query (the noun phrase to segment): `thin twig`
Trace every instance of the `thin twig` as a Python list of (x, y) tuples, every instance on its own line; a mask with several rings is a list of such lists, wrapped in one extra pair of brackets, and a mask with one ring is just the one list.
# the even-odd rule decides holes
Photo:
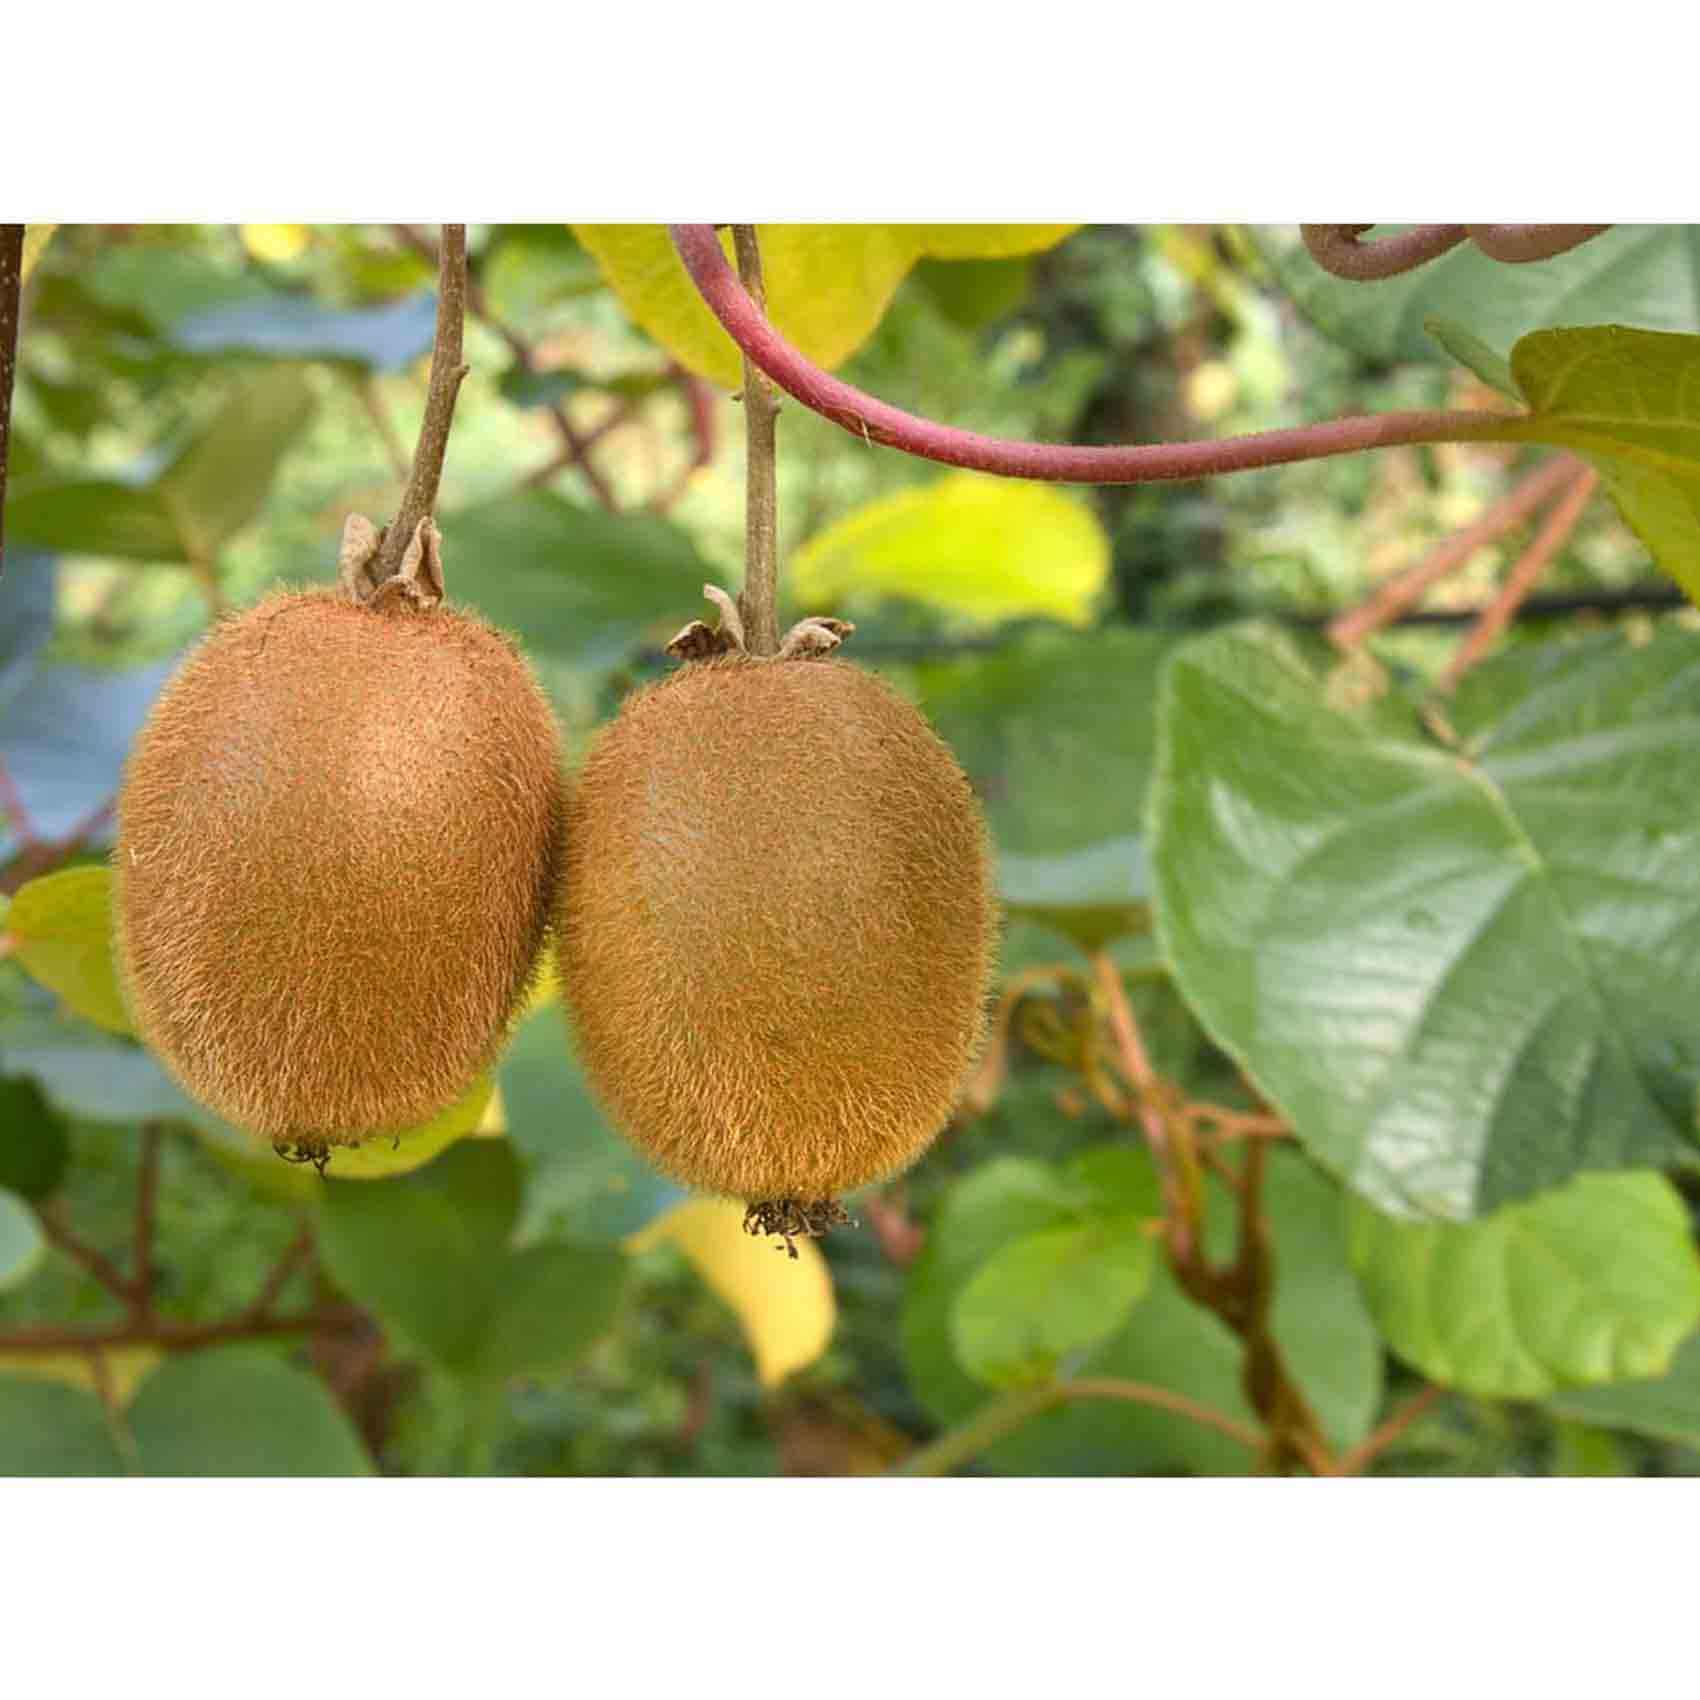
[(1335, 1464), (1333, 1473), (1344, 1476), (1359, 1474), (1377, 1457), (1388, 1449), (1413, 1425), (1444, 1397), (1446, 1390), (1438, 1385), (1429, 1385), (1409, 1400), (1359, 1445), (1341, 1456)]
[(1353, 282), (1377, 282), (1423, 266), (1466, 241), (1469, 229), (1460, 223), (1421, 226), (1367, 243), (1361, 239), (1374, 224), (1350, 225), (1317, 224), (1300, 226), (1302, 238), (1312, 259), (1333, 276)]
[(52, 1245), (77, 1264), (111, 1294), (128, 1303), (132, 1292), (131, 1282), (111, 1259), (75, 1234), (64, 1221), (60, 1203), (54, 1200), (37, 1205), (36, 1214), (44, 1235)]
[(250, 1322), (271, 1318), (273, 1307), (293, 1274), (311, 1257), (314, 1247), (314, 1236), (311, 1224), (305, 1222), (273, 1266), (256, 1297), (244, 1314)]
[(86, 1351), (101, 1347), (148, 1345), (171, 1351), (189, 1351), (224, 1342), (301, 1333), (346, 1331), (370, 1327), (370, 1318), (358, 1308), (346, 1306), (321, 1308), (291, 1316), (255, 1318), (240, 1315), (201, 1325), (157, 1320), (89, 1329), (55, 1326), (29, 1327), (0, 1332), (0, 1353)]
[(135, 1214), (133, 1270), (130, 1288), (133, 1315), (140, 1321), (151, 1315), (155, 1277), (153, 1250), (160, 1167), (164, 1134), (157, 1123), (148, 1123), (142, 1131)]
[[(743, 402), (746, 425), (746, 474), (745, 577), (739, 600), (749, 650), (760, 657), (776, 654), (779, 644), (777, 597), (776, 402), (766, 377), (746, 351), (743, 356)], [(733, 225), (733, 236), (741, 282), (759, 311), (765, 313), (765, 294), (757, 233), (753, 225)]]
[(0, 761), (0, 813), (5, 815), (18, 839), (20, 848), (27, 850), (41, 842), (33, 821), (10, 773), (4, 763)]
[(462, 354), (466, 297), (466, 226), (450, 224), (442, 226), (436, 322), (428, 396), (410, 476), (394, 522), (387, 528), (379, 558), (379, 578), (386, 578), (399, 572), (403, 556), (421, 521), (434, 515), (457, 395), (469, 368), (463, 363)]
[(1571, 455), (1561, 454), (1544, 461), (1476, 519), (1443, 541), (1426, 558), (1386, 582), (1355, 608), (1335, 617), (1327, 626), (1327, 636), (1342, 650), (1351, 650), (1413, 605), (1432, 585), (1462, 566), (1476, 551), (1513, 529), (1576, 477), (1581, 464)]
[(4, 562), (4, 537), (3, 524), (9, 455), (10, 425), (21, 311), (22, 258), (25, 226), (19, 225), (0, 225), (0, 572)]
[(1511, 570), (1501, 588), (1457, 646), (1438, 682), (1440, 691), (1453, 691), (1465, 672), (1480, 661), (1496, 643), (1551, 562), (1574, 531), (1597, 486), (1598, 474), (1589, 466), (1578, 472), (1571, 486), (1551, 510), (1533, 541)]
[(1070, 1403), (1097, 1399), (1125, 1401), (1171, 1412), (1229, 1437), (1255, 1454), (1263, 1450), (1263, 1436), (1252, 1427), (1170, 1389), (1118, 1378), (1085, 1377), (1014, 1390), (991, 1402), (959, 1428), (950, 1431), (912, 1455), (892, 1473), (901, 1476), (933, 1477), (949, 1475), (1006, 1437), (1048, 1411)]

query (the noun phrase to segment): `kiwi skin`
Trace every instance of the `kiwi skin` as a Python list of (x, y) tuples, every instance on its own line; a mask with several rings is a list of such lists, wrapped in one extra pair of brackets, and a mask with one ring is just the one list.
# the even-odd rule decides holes
[(280, 591), (214, 629), (167, 684), (129, 758), (116, 810), (115, 911), (118, 964), (139, 1033), (194, 1099), (303, 1156), (419, 1124), (455, 1102), (493, 1058), (530, 983), (553, 904), (564, 796), (558, 734), (551, 707), (513, 643), (465, 610), (375, 611), (332, 591)]
[(570, 793), (556, 937), (560, 976), (587, 1076), (618, 1126), (664, 1172), (696, 1188), (750, 1201), (822, 1201), (902, 1170), (919, 1157), (947, 1120), (983, 1038), (998, 914), (983, 816), (961, 768), (918, 711), (876, 676), (839, 659), (759, 659), (733, 654), (687, 664), (661, 683), (632, 696), (594, 744)]

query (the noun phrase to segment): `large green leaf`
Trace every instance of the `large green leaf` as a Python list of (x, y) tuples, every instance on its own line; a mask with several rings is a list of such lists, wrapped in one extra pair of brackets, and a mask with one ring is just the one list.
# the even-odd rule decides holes
[(494, 623), (517, 634), (534, 653), (592, 664), (617, 661), (646, 635), (663, 642), (702, 611), (702, 584), (715, 574), (686, 533), (666, 520), (646, 515), (614, 515), (578, 507), (551, 492), (535, 490), (443, 516), (444, 552), (457, 599), (471, 604)]
[(24, 1200), (10, 1191), (0, 1190), (0, 1293), (23, 1284), (35, 1273), (45, 1253), (46, 1243), (34, 1214)]
[(1581, 1177), (1559, 1190), (1468, 1224), (1420, 1223), (1391, 1219), (1354, 1200), (1350, 1228), (1352, 1259), (1377, 1322), (1394, 1351), (1442, 1385), (1493, 1398), (1537, 1398), (1562, 1386), (1661, 1376), (1677, 1347), (1700, 1321), (1700, 1270), (1683, 1201), (1668, 1181), (1655, 1173)]
[(81, 1019), (21, 1010), (0, 1020), (0, 1074), (28, 1077), (38, 1083), (48, 1102), (63, 1115), (97, 1122), (128, 1123), (152, 1119), (190, 1118), (197, 1109), (144, 1048), (111, 1035)]
[(1532, 410), (1527, 434), (1583, 453), (1595, 466), (1628, 522), (1658, 561), (1694, 600), (1700, 600), (1700, 335), (1675, 335), (1609, 326), (1548, 332), (1523, 338), (1511, 353), (1512, 374)]
[(1341, 1189), (1297, 1152), (1278, 1149), (1270, 1154), (1264, 1184), (1264, 1204), (1274, 1244), (1274, 1297), (1271, 1319), (1272, 1331), (1294, 1377), (1316, 1413), (1332, 1446), (1342, 1452), (1366, 1438), (1382, 1403), (1384, 1358), (1381, 1341), (1352, 1269), (1347, 1243), (1347, 1200)]
[(322, 1257), (338, 1282), (413, 1345), (451, 1368), (464, 1369), (473, 1359), (496, 1292), (520, 1201), (519, 1170), (507, 1140), (481, 1140), (456, 1143), (426, 1167), (376, 1186), (334, 1179), (327, 1180), (319, 1215)]
[(1565, 1418), (1648, 1435), (1700, 1449), (1700, 1334), (1693, 1334), (1677, 1349), (1665, 1374), (1653, 1379), (1620, 1380), (1597, 1386), (1561, 1388), (1544, 1401), (1548, 1409)]
[(0, 1374), (0, 1477), (104, 1477), (124, 1475), (125, 1467), (98, 1399), (83, 1390), (52, 1382)]
[[(997, 258), (1025, 254), (1051, 247), (1077, 227), (1069, 225), (839, 225), (758, 225), (768, 312), (775, 326), (811, 360), (830, 369), (849, 357), (871, 334), (910, 268), (921, 258)], [(732, 390), (742, 386), (742, 366), (738, 350), (698, 295), (662, 225), (574, 225), (579, 241), (596, 257), (604, 277), (631, 318), (690, 369)], [(733, 254), (731, 233), (720, 238), (729, 258)]]
[(1145, 794), (1153, 755), (1153, 702), (1167, 640), (1150, 633), (1121, 630), (1081, 638), (1039, 637), (990, 657), (965, 656), (916, 668), (919, 704), (956, 754), (984, 803), (1000, 856), (1000, 895), (1010, 915), (1048, 924), (1089, 949), (1148, 925), (1148, 878), (1143, 842)]
[(340, 1477), (372, 1474), (372, 1466), (354, 1429), (321, 1380), (256, 1347), (235, 1346), (170, 1358), (144, 1380), (125, 1414), (136, 1445), (141, 1475), (172, 1477)]
[(1179, 650), (1166, 677), (1152, 814), (1160, 935), (1185, 995), (1217, 1042), (1243, 1062), (1313, 1155), (1373, 1201), (1392, 1211), (1459, 1219), (1560, 1183), (1579, 1172), (1692, 1161), (1700, 1058), (1700, 812), (1700, 639), (1671, 628), (1640, 649), (1614, 636), (1550, 649), (1539, 660), (1487, 667), (1454, 706), (1460, 750), (1436, 746), (1397, 698), (1355, 713), (1331, 706), (1325, 682), (1288, 638), (1257, 629), (1217, 633)]
[(133, 1030), (121, 991), (112, 953), (111, 872), (104, 866), (70, 868), (33, 880), (19, 889), (6, 913), (6, 928), (14, 940), (17, 958), (33, 977), (58, 994), (74, 1012), (111, 1032), (129, 1035)]
[(473, 1375), (490, 1383), (519, 1375), (540, 1375), (572, 1364), (614, 1322), (628, 1269), (628, 1259), (617, 1249), (552, 1244), (530, 1247), (506, 1259), (501, 1281), (481, 1335)]
[(854, 613), (857, 598), (885, 595), (913, 599), (987, 622), (1041, 615), (1076, 625), (1087, 625), (1108, 582), (1110, 541), (1092, 510), (1076, 496), (1048, 487), (958, 472), (857, 508), (809, 540), (790, 562), (792, 598), (800, 608), (840, 607)]
[(952, 1318), (954, 1346), (959, 1360), (975, 1378), (991, 1385), (1012, 1385), (1049, 1378), (1068, 1355), (1100, 1344), (1125, 1325), (1134, 1306), (1148, 1288), (1157, 1262), (1154, 1242), (1143, 1231), (1143, 1217), (1114, 1216), (1042, 1230), (1004, 1245), (974, 1274), (957, 1297)]
[[(1296, 227), (1262, 227), (1253, 234), (1295, 302), (1329, 335), (1376, 360), (1436, 360), (1444, 356), (1425, 328), (1425, 319), (1439, 317), (1456, 322), (1492, 349), (1507, 350), (1524, 334), (1543, 328), (1616, 322), (1655, 330), (1700, 331), (1700, 226), (1623, 226), (1551, 260), (1518, 266), (1492, 261), (1469, 242), (1411, 273), (1367, 285), (1334, 278), (1317, 265), (1302, 246)], [(1370, 233), (1372, 238), (1403, 227), (1388, 224)]]
[[(1086, 1209), (1155, 1207), (1157, 1190), (1144, 1152), (1086, 1152), (1061, 1171), (1028, 1158), (1001, 1158), (981, 1165), (953, 1187), (932, 1225), (925, 1252), (909, 1274), (901, 1323), (904, 1358), (911, 1385), (928, 1412), (943, 1425), (959, 1424), (987, 1403), (988, 1393), (956, 1362), (951, 1320), (958, 1295), (981, 1267), (1007, 1244), (1070, 1222)], [(1243, 1474), (1255, 1460), (1233, 1440), (1177, 1414), (1126, 1401), (1092, 1400), (1066, 1406), (1035, 1420), (982, 1456), (980, 1466), (1007, 1474), (1111, 1475), (1180, 1469), (1205, 1474)], [(1107, 1341), (1084, 1353), (1072, 1369), (1081, 1376), (1105, 1376), (1164, 1386), (1248, 1423), (1252, 1420), (1240, 1390), (1240, 1344), (1221, 1322), (1182, 1296), (1168, 1270), (1160, 1266), (1123, 1327)]]

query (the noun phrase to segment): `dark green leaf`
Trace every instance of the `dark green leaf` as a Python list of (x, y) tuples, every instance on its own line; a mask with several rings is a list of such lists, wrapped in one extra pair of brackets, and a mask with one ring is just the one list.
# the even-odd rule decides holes
[(567, 369), (536, 371), (515, 365), (504, 373), (498, 385), (499, 391), (505, 399), (520, 407), (531, 408), (551, 406), (564, 401), (586, 387), (589, 382), (581, 373)]
[(0, 1477), (107, 1477), (124, 1475), (124, 1467), (99, 1401), (89, 1393), (60, 1383), (8, 1375), (0, 1376)]
[(167, 1477), (334, 1477), (372, 1474), (371, 1464), (354, 1429), (320, 1380), (260, 1349), (238, 1346), (170, 1358), (144, 1380), (127, 1412), (127, 1423), (137, 1447), (140, 1474)]
[(1562, 1388), (1544, 1401), (1547, 1409), (1568, 1418), (1648, 1435), (1700, 1449), (1700, 1334), (1691, 1335), (1674, 1354), (1667, 1373), (1655, 1379), (1625, 1380), (1598, 1386)]
[(156, 329), (167, 330), (191, 314), (267, 296), (271, 292), (262, 280), (240, 264), (222, 263), (208, 255), (174, 246), (145, 242), (106, 249), (85, 268), (78, 281), (92, 299), (108, 309), (138, 314)]
[(31, 1201), (47, 1198), (59, 1187), (69, 1160), (69, 1141), (64, 1121), (55, 1111), (35, 1081), (23, 1078), (0, 1078), (0, 1187)]
[(685, 532), (665, 520), (645, 515), (614, 516), (578, 507), (547, 491), (535, 490), (443, 516), (444, 552), (459, 595), (540, 654), (591, 664), (609, 664), (623, 657), (644, 635), (664, 641), (702, 610), (702, 582), (716, 575)]
[(43, 550), (145, 561), (180, 562), (184, 559), (181, 535), (168, 505), (156, 486), (127, 483), (112, 479), (79, 479), (56, 482), (36, 482), (8, 500), (6, 521), (7, 537)]
[(1010, 314), (1027, 299), (1033, 266), (1028, 258), (949, 261), (922, 259), (911, 274), (911, 282), (928, 294), (948, 319), (965, 329), (978, 330)]
[(1182, 990), (1217, 1042), (1244, 1062), (1314, 1156), (1384, 1209), (1458, 1219), (1563, 1182), (1576, 1172), (1692, 1160), (1700, 1038), (1688, 1013), (1700, 1003), (1700, 956), (1688, 944), (1700, 880), (1700, 639), (1672, 629), (1640, 649), (1612, 636), (1556, 650), (1522, 699), (1512, 703), (1490, 681), (1461, 697), (1453, 717), (1466, 749), (1437, 748), (1396, 699), (1360, 715), (1337, 709), (1290, 639), (1244, 629), (1200, 639), (1175, 655), (1161, 706), (1162, 746), (1152, 800), (1161, 935)]
[(533, 1247), (510, 1256), (504, 1265), (501, 1283), (479, 1343), (474, 1375), (492, 1383), (521, 1375), (541, 1375), (568, 1366), (609, 1329), (616, 1315), (627, 1272), (627, 1257), (619, 1250), (554, 1244)]

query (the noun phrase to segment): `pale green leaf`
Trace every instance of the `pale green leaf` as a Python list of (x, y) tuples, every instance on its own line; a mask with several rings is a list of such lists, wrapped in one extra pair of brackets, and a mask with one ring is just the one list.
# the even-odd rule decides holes
[(23, 1285), (35, 1273), (45, 1253), (46, 1244), (36, 1217), (24, 1200), (12, 1192), (0, 1190), (0, 1292)]
[(89, 866), (69, 869), (39, 877), (20, 888), (7, 911), (6, 927), (15, 942), (15, 956), (32, 976), (57, 994), (76, 1013), (111, 1032), (130, 1036), (133, 1032), (113, 958), (111, 876), (109, 868)]

